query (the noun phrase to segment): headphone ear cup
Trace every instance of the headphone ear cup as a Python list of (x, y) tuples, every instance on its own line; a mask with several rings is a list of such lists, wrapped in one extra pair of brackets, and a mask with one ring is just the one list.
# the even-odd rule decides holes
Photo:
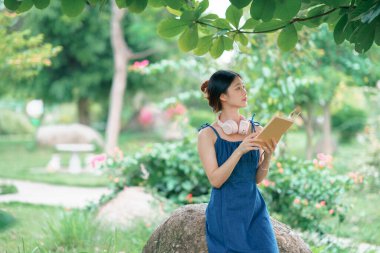
[(247, 135), (249, 130), (249, 123), (250, 125), (249, 121), (245, 120), (241, 120), (239, 124), (239, 134)]
[(222, 127), (223, 131), (228, 135), (237, 133), (238, 131), (238, 126), (236, 122), (232, 120), (228, 120), (225, 122), (224, 123)]

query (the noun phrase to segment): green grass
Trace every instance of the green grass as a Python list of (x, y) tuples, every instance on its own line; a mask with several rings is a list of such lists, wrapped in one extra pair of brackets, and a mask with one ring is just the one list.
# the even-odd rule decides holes
[(14, 216), (17, 220), (15, 224), (0, 233), (0, 252), (30, 252), (37, 247), (39, 249), (34, 252), (122, 252), (135, 253), (140, 252), (154, 230), (159, 223), (148, 224), (141, 219), (135, 220), (132, 226), (123, 230), (117, 230), (105, 227), (98, 227), (93, 214), (82, 211), (70, 211), (60, 208), (45, 206), (13, 203), (7, 204), (0, 204), (0, 209)]
[[(62, 172), (47, 172), (46, 167), (54, 151), (52, 148), (41, 148), (43, 147), (30, 148), (33, 143), (30, 139), (24, 138), (13, 138), (0, 137), (0, 178), (4, 178), (26, 180), (65, 185), (71, 185), (89, 187), (102, 186), (106, 186), (108, 182), (107, 178), (104, 174), (100, 176), (87, 173), (73, 175), (73, 174)], [(149, 132), (141, 132), (137, 133), (125, 133), (120, 136), (120, 140), (119, 142), (121, 150), (127, 155), (135, 152), (140, 149), (149, 142), (160, 141), (160, 139), (155, 133)], [(71, 154), (60, 154), (63, 166), (67, 166)]]
[[(50, 159), (53, 152), (53, 149), (43, 148), (38, 148), (32, 149), (28, 148), (32, 143), (26, 140), (21, 140), (15, 141), (9, 140), (3, 141), (0, 141), (0, 160), (2, 161), (0, 164), (0, 177), (5, 178), (36, 181), (41, 182), (66, 185), (87, 186), (103, 186), (107, 184), (107, 180), (106, 176), (100, 176), (89, 174), (82, 174), (86, 176), (73, 175), (69, 173), (55, 172), (48, 172), (45, 167)], [(67, 165), (69, 158), (69, 154), (62, 155), (62, 165)]]

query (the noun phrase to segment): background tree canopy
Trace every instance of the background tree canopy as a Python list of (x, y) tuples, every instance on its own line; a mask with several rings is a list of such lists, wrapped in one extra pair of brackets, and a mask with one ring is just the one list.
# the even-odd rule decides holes
[[(333, 31), (334, 40), (338, 44), (348, 41), (353, 44), (357, 52), (363, 53), (370, 49), (374, 42), (380, 46), (380, 0), (294, 0), (290, 1), (282, 0), (230, 0), (230, 5), (226, 11), (226, 17), (222, 18), (215, 14), (206, 12), (209, 5), (209, 0), (198, 1), (194, 0), (115, 0), (118, 8), (127, 8), (132, 12), (139, 13), (145, 10), (148, 5), (155, 8), (166, 8), (171, 16), (162, 20), (158, 25), (158, 33), (163, 37), (173, 37), (179, 35), (178, 42), (180, 49), (186, 52), (192, 51), (197, 55), (203, 55), (209, 52), (212, 57), (217, 58), (226, 50), (233, 50), (233, 43), (237, 42), (241, 51), (249, 42), (248, 34), (267, 33), (281, 30), (276, 41), (281, 50), (285, 51), (292, 50), (298, 41), (298, 32), (302, 30), (303, 26), (310, 27), (317, 27), (323, 23), (327, 23)], [(107, 1), (103, 0), (61, 0), (61, 9), (66, 16), (74, 17), (81, 14), (85, 7), (103, 7)], [(50, 4), (50, 0), (5, 0), (4, 4), (10, 10), (19, 13), (28, 11), (34, 6), (39, 9), (47, 8)]]

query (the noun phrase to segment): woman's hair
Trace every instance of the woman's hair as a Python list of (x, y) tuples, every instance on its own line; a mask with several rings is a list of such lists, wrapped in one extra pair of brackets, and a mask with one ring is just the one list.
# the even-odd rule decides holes
[(201, 89), (208, 101), (214, 112), (218, 112), (222, 110), (222, 105), (220, 99), (220, 95), (227, 92), (228, 87), (230, 86), (233, 81), (237, 76), (241, 78), (241, 77), (242, 76), (235, 72), (227, 70), (219, 70), (212, 75), (209, 80), (205, 81), (201, 86)]

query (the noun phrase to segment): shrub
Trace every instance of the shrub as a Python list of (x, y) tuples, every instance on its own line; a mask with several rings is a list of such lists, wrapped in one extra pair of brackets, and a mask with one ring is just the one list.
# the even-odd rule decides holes
[(339, 130), (340, 136), (341, 141), (346, 142), (350, 141), (355, 135), (364, 129), (366, 123), (367, 117), (365, 111), (353, 107), (349, 105), (345, 105), (344, 107), (332, 115), (332, 125), (335, 129)]
[(137, 185), (149, 187), (154, 189), (163, 196), (181, 204), (199, 202), (205, 202), (209, 199), (203, 195), (208, 195), (211, 187), (204, 170), (199, 160), (196, 147), (196, 136), (191, 135), (179, 141), (171, 142), (150, 144), (145, 147), (143, 151), (122, 159), (114, 156), (107, 158), (107, 162), (103, 166), (110, 175), (111, 187), (114, 192), (122, 190), (124, 186), (133, 185)]
[(33, 133), (34, 129), (32, 125), (28, 120), (28, 118), (24, 115), (23, 114), (7, 110), (0, 110), (0, 134), (6, 135), (11, 134), (29, 134)]
[(17, 193), (18, 191), (15, 185), (9, 184), (0, 184), (0, 195), (4, 194), (8, 194)]
[(349, 176), (341, 175), (336, 175), (332, 166), (332, 157), (321, 154), (318, 154), (318, 158), (313, 161), (299, 159), (294, 157), (288, 158), (287, 157), (272, 161), (269, 178), (264, 180), (260, 184), (263, 194), (268, 202), (268, 207), (271, 211), (279, 214), (282, 221), (291, 226), (299, 228), (303, 230), (315, 231), (321, 234), (328, 231), (330, 227), (326, 227), (320, 222), (325, 218), (331, 216), (337, 217), (341, 223), (345, 218), (345, 214), (348, 208), (347, 204), (342, 202), (341, 198), (344, 192), (351, 188), (353, 181)]

